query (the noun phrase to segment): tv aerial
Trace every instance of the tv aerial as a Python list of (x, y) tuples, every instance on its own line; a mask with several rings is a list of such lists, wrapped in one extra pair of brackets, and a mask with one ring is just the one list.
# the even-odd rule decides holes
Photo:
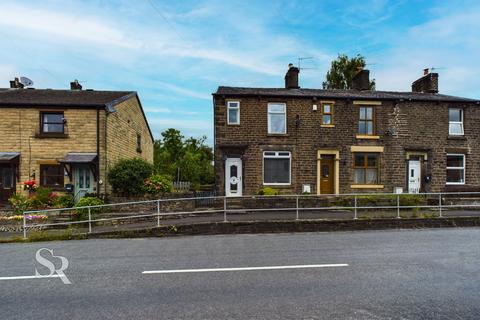
[(316, 58), (312, 57), (299, 57), (298, 60), (298, 67), (300, 70), (313, 69), (317, 69), (313, 67), (309, 67), (305, 68), (306, 67), (301, 67), (301, 65), (302, 61), (307, 60), (313, 60)]
[(34, 84), (32, 80), (26, 77), (20, 77), (20, 83), (23, 84), (24, 87), (28, 87), (33, 85)]

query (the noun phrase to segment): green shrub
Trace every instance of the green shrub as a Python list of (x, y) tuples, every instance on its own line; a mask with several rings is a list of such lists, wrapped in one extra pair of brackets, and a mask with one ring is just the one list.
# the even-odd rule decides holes
[(73, 207), (74, 204), (74, 200), (72, 195), (68, 194), (65, 195), (57, 196), (54, 202), (54, 206), (60, 208), (69, 208)]
[(152, 194), (163, 193), (168, 193), (172, 192), (173, 188), (173, 183), (169, 176), (156, 174), (145, 180), (144, 184), (144, 188), (145, 192)]
[[(84, 197), (79, 200), (75, 206), (76, 207), (95, 206), (104, 204), (104, 201), (98, 198), (94, 197)], [(76, 212), (80, 220), (84, 220), (88, 219), (88, 208), (84, 208), (82, 209), (77, 209)], [(95, 207), (97, 208), (92, 208), (90, 209), (91, 215), (95, 215), (101, 213), (105, 211), (105, 207)]]
[(152, 175), (153, 169), (153, 165), (142, 159), (138, 158), (126, 159), (121, 160), (111, 168), (108, 173), (108, 179), (114, 191), (112, 192), (123, 195), (136, 195), (144, 193), (144, 181)]
[(15, 215), (19, 215), (24, 213), (23, 212), (30, 209), (30, 202), (28, 198), (24, 195), (20, 193), (14, 193), (8, 200), (11, 205), (12, 205)]
[(275, 195), (279, 195), (279, 191), (278, 190), (273, 188), (266, 187), (264, 188), (263, 188), (258, 191), (258, 195), (265, 195), (270, 196)]

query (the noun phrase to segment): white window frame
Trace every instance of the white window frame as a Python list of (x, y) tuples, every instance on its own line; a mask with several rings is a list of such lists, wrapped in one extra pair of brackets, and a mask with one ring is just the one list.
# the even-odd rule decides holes
[[(240, 123), (240, 101), (227, 101), (227, 124), (230, 125), (239, 125)], [(232, 109), (237, 111), (237, 122), (231, 122), (230, 119), (230, 110)], [(232, 106), (233, 103), (237, 104), (237, 106)]]
[[(449, 135), (456, 136), (463, 136), (464, 134), (464, 111), (462, 108), (458, 108), (450, 107), (452, 108), (448, 108), (448, 111), (450, 115), (450, 110), (459, 110), (460, 112), (461, 117), (461, 121), (450, 121), (450, 118), (449, 121)], [(461, 126), (461, 133), (452, 133), (450, 130), (450, 124), (460, 124)]]
[[(267, 109), (268, 127), (268, 134), (286, 134), (287, 128), (287, 118), (286, 116), (287, 112), (287, 108), (286, 103), (271, 102), (273, 103), (268, 103)], [(284, 116), (284, 128), (283, 132), (272, 132), (271, 125), (270, 114), (283, 114)], [(283, 112), (274, 111), (270, 111), (270, 107), (274, 105), (279, 105), (283, 106), (284, 110)]]
[[(461, 167), (446, 167), (446, 171), (445, 172), (448, 170), (463, 170), (463, 182), (450, 182), (446, 181), (446, 185), (465, 185), (466, 177), (466, 159), (465, 154), (446, 154), (447, 158), (450, 156), (462, 156), (463, 158), (463, 166)], [(446, 175), (446, 179), (448, 179), (447, 177)]]
[[(262, 170), (262, 175), (263, 185), (291, 185), (292, 165), (291, 151), (264, 151), (263, 154), (262, 165), (263, 163)], [(265, 170), (265, 160), (266, 158), (271, 159), (289, 159), (289, 182), (287, 183), (266, 183), (264, 174)], [(284, 154), (288, 153), (288, 155)]]

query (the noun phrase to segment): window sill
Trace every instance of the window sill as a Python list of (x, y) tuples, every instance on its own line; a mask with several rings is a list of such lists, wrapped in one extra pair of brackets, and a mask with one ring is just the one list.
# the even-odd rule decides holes
[(321, 127), (326, 128), (332, 128), (336, 126), (333, 124), (321, 124)]
[(357, 184), (349, 186), (353, 189), (383, 189), (384, 187), (384, 185), (370, 184)]
[(240, 126), (240, 123), (227, 123), (227, 126)]
[(269, 133), (268, 132), (267, 137), (288, 137), (289, 135), (285, 133), (286, 134), (279, 134)]
[(463, 135), (449, 135), (448, 138), (450, 140), (467, 140), (465, 136)]
[(376, 140), (380, 139), (380, 136), (376, 135), (363, 135), (357, 134), (356, 137), (356, 139), (371, 139)]
[(64, 133), (36, 133), (35, 136), (35, 138), (41, 138), (39, 139), (48, 138), (68, 138), (68, 134)]
[(279, 188), (284, 187), (291, 187), (291, 183), (263, 183), (264, 186), (268, 186), (281, 187)]

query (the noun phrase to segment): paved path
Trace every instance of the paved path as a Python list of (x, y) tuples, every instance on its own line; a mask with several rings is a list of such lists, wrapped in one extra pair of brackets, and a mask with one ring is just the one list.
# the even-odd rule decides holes
[[(46, 269), (34, 261), (36, 250), (43, 247), (54, 249), (54, 253), (68, 258), (71, 266), (64, 272), (73, 284), (65, 285), (59, 278), (10, 280), (0, 280), (0, 319), (291, 319), (478, 319), (480, 314), (480, 228), (454, 229), (251, 235), (167, 238), (74, 241), (0, 245), (0, 277), (32, 276), (36, 265), (42, 273)], [(290, 268), (261, 270), (233, 270), (218, 272), (164, 273), (142, 274), (143, 271), (155, 271), (197, 269), (270, 267), (286, 265)], [(290, 266), (304, 266), (321, 264), (349, 264), (345, 266), (298, 268)]]

